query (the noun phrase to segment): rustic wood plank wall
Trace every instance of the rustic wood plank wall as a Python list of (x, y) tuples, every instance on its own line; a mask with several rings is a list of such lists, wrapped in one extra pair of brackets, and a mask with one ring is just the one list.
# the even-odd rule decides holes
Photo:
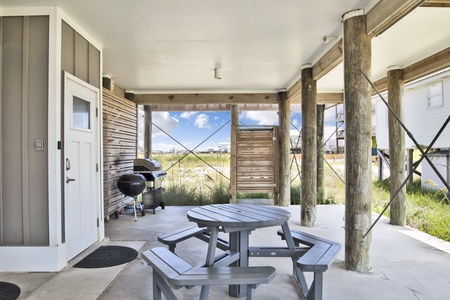
[(237, 191), (251, 193), (274, 193), (275, 189), (275, 167), (274, 156), (275, 146), (273, 129), (259, 130), (237, 130), (237, 161), (236, 165), (237, 177)]
[(133, 161), (136, 157), (137, 151), (137, 111), (136, 104), (131, 101), (116, 95), (107, 89), (103, 89), (103, 149), (104, 194), (104, 207), (106, 219), (111, 214), (121, 208), (124, 200), (133, 200), (121, 194), (117, 187), (117, 181), (120, 176), (124, 174), (133, 172)]

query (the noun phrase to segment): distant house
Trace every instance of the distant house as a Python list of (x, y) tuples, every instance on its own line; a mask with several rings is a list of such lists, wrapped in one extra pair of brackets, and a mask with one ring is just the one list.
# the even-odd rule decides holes
[(231, 149), (231, 143), (229, 142), (223, 142), (218, 144), (218, 151), (224, 153), (229, 153)]
[[(426, 148), (432, 141), (443, 124), (450, 115), (450, 70), (443, 72), (408, 85), (405, 87), (404, 96), (404, 124), (418, 143)], [(377, 145), (378, 149), (389, 150), (388, 121), (388, 108), (378, 96), (373, 98), (376, 100), (376, 127)], [(450, 128), (448, 125), (433, 146), (434, 149), (447, 149), (450, 145)], [(428, 170), (430, 164), (422, 164), (422, 182), (434, 179), (436, 174), (433, 170)], [(406, 135), (405, 145), (407, 149), (413, 149), (417, 147), (410, 138)], [(387, 102), (387, 91), (381, 95)], [(443, 186), (441, 181), (441, 187)]]

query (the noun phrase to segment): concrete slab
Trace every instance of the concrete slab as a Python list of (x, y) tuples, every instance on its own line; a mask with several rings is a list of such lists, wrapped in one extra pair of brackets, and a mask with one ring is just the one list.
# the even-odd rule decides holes
[[(72, 266), (83, 258), (102, 245), (114, 245), (130, 247), (138, 251), (142, 248), (145, 242), (139, 241), (116, 241), (112, 242), (107, 240), (92, 247), (72, 261), (69, 266), (64, 269), (50, 278), (47, 278), (46, 273), (41, 274), (42, 277), (48, 279), (46, 282), (41, 284), (31, 291), (22, 291), (20, 299), (38, 300), (45, 299), (51, 300), (72, 299), (97, 299), (108, 286), (126, 266), (128, 264), (104, 268), (84, 269), (86, 268), (73, 268)], [(35, 278), (40, 273), (33, 273)]]
[[(324, 275), (324, 299), (342, 300), (381, 299), (410, 299), (415, 300), (450, 299), (450, 243), (440, 240), (408, 227), (391, 226), (386, 218), (382, 218), (374, 228), (372, 234), (372, 270), (368, 275), (346, 270), (344, 264), (345, 252), (344, 247), (329, 270)], [(152, 299), (152, 270), (141, 258), (139, 253), (138, 258), (118, 269), (112, 268), (79, 271), (69, 267), (58, 274), (40, 273), (21, 274), (9, 273), (0, 273), (0, 280), (12, 282), (19, 285), (23, 292), (20, 299)], [(110, 219), (105, 226), (106, 234), (111, 244), (132, 243), (137, 242), (136, 246), (141, 252), (153, 247), (162, 246), (157, 240), (157, 236), (192, 224), (187, 220), (186, 213), (190, 207), (166, 207), (165, 211), (158, 208), (155, 215), (149, 212), (144, 216), (139, 216), (136, 223), (132, 214), (121, 215), (118, 219)], [(340, 204), (330, 206), (318, 206), (317, 227), (309, 228), (300, 226), (300, 206), (292, 206), (285, 208), (291, 212), (290, 229), (300, 230), (344, 244), (345, 237), (344, 222), (345, 207)], [(277, 275), (271, 283), (258, 286), (256, 290), (256, 299), (279, 299), (288, 300), (301, 299), (292, 277), (292, 261), (288, 258), (250, 258), (250, 265), (271, 265), (277, 269)], [(203, 263), (207, 244), (196, 239), (191, 239), (179, 244), (176, 251), (181, 257), (193, 265)], [(276, 235), (277, 227), (255, 230), (250, 237), (250, 244), (256, 246), (284, 245), (283, 241)], [(181, 300), (199, 299), (200, 287), (174, 291)], [(215, 286), (210, 289), (210, 299), (236, 299), (227, 296), (227, 286)], [(307, 278), (310, 282), (312, 277), (308, 274)]]

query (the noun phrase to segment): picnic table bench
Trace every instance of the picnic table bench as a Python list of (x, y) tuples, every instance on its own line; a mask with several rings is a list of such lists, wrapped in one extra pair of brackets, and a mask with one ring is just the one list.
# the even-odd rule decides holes
[[(314, 272), (314, 278), (309, 288), (303, 273), (293, 273), (296, 274), (295, 278), (300, 286), (305, 299), (310, 300), (318, 300), (322, 299), (323, 289), (323, 273), (330, 267), (341, 248), (341, 244), (331, 241), (303, 232), (291, 230), (292, 237), (297, 248), (301, 244), (310, 247), (310, 249), (298, 259), (296, 265), (300, 268), (302, 272)], [(284, 232), (279, 229), (278, 234), (284, 239)]]
[[(190, 226), (158, 237), (158, 241), (169, 246), (169, 250), (175, 254), (175, 249), (177, 244), (192, 237), (195, 237), (207, 243), (209, 242), (210, 236), (209, 232), (207, 228), (201, 228), (196, 225)], [(228, 241), (224, 240), (225, 239), (218, 238), (217, 245), (218, 248), (225, 251), (228, 250)]]
[[(255, 290), (258, 285), (268, 283), (275, 277), (276, 269), (268, 266), (250, 267), (193, 267), (168, 249), (163, 247), (157, 247), (146, 251), (142, 255), (143, 259), (153, 268), (153, 300), (161, 300), (161, 292), (169, 300), (177, 300), (176, 296), (170, 288), (169, 284), (173, 285), (176, 290), (183, 287), (189, 288), (193, 286), (200, 285), (204, 286), (217, 285), (247, 284), (247, 300), (255, 299)], [(207, 300), (208, 294), (203, 294), (203, 288), (199, 300)]]

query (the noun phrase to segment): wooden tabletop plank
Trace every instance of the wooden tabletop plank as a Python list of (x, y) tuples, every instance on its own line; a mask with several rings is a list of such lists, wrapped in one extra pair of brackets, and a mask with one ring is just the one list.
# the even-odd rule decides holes
[(214, 215), (219, 215), (221, 220), (226, 218), (229, 217), (229, 218), (237, 221), (238, 222), (250, 222), (255, 221), (255, 218), (252, 218), (244, 214), (240, 214), (235, 211), (226, 210), (219, 206), (214, 206), (210, 205), (212, 206), (205, 206), (201, 208), (203, 209)]
[(281, 225), (289, 219), (290, 213), (282, 209), (275, 207), (264, 207), (256, 205), (226, 204), (219, 204), (215, 205), (210, 205), (202, 206), (191, 209), (188, 213), (188, 219), (200, 225), (198, 226), (220, 226), (224, 228), (224, 231), (246, 230), (252, 230), (258, 228)]
[(283, 218), (287, 221), (290, 217), (290, 213), (285, 210), (276, 207), (244, 204), (223, 204), (224, 209), (226, 209), (234, 211), (245, 212), (246, 215), (256, 219), (264, 220), (268, 220), (268, 218), (277, 220)]

